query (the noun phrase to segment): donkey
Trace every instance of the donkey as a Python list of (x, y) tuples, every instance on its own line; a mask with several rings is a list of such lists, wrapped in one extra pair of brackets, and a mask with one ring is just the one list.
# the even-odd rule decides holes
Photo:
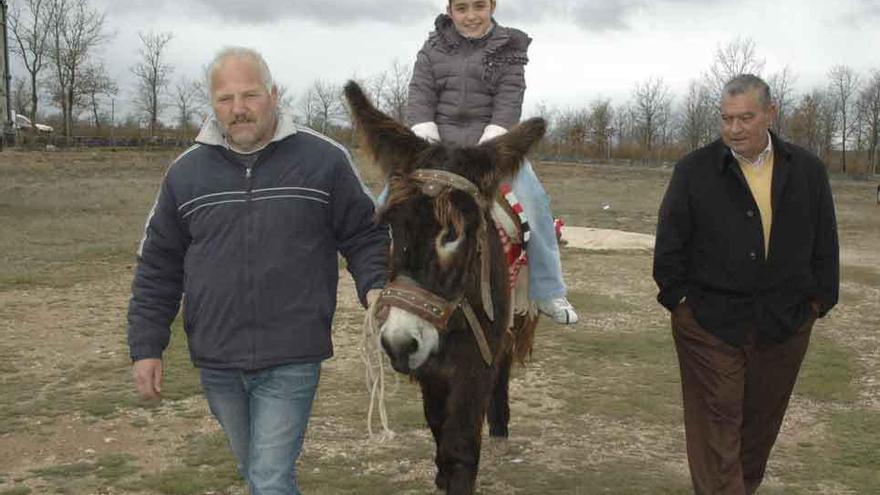
[(513, 316), (508, 266), (498, 230), (494, 226), (491, 212), (502, 180), (513, 177), (529, 148), (543, 137), (546, 126), (542, 119), (532, 119), (521, 124), (505, 135), (478, 146), (458, 148), (428, 142), (414, 135), (410, 130), (376, 109), (356, 83), (350, 82), (344, 87), (355, 121), (389, 183), (389, 196), (377, 219), (391, 226), (392, 236), (389, 264), (389, 282), (378, 300), (381, 344), (395, 371), (412, 376), (421, 386), (424, 413), (436, 444), (436, 486), (451, 495), (473, 494), (477, 474), (484, 418), (488, 419), (490, 437), (507, 437), (509, 420), (508, 389), (512, 361), (522, 361), (530, 354), (538, 315), (530, 312)]

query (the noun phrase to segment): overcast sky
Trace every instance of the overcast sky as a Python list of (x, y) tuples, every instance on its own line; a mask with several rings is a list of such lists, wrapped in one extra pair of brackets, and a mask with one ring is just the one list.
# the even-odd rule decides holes
[[(626, 101), (636, 81), (662, 76), (677, 96), (710, 65), (716, 48), (740, 36), (754, 39), (759, 57), (766, 59), (765, 75), (788, 65), (796, 75), (796, 89), (801, 92), (826, 83), (826, 73), (833, 64), (848, 64), (861, 73), (880, 67), (880, 0), (556, 0), (499, 0), (495, 18), (500, 24), (521, 28), (533, 38), (527, 70), (526, 115), (540, 103), (561, 108), (584, 106), (597, 97), (610, 97), (616, 104)], [(339, 83), (354, 75), (366, 77), (389, 67), (394, 59), (410, 65), (447, 0), (91, 0), (94, 6), (107, 11), (108, 29), (115, 34), (99, 53), (121, 87), (120, 106), (124, 109), (134, 83), (129, 72), (139, 49), (138, 31), (171, 31), (174, 37), (168, 46), (168, 59), (176, 68), (175, 76), (195, 77), (218, 49), (227, 45), (248, 45), (263, 52), (277, 81), (298, 95), (316, 78)]]

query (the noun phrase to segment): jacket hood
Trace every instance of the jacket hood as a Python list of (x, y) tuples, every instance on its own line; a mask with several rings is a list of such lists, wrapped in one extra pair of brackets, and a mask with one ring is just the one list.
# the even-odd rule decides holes
[[(229, 149), (222, 127), (214, 116), (210, 116), (205, 121), (195, 139), (195, 142), (207, 145), (218, 146)], [(297, 133), (297, 126), (289, 115), (279, 113), (278, 117), (278, 121), (274, 135), (270, 142), (277, 142)]]

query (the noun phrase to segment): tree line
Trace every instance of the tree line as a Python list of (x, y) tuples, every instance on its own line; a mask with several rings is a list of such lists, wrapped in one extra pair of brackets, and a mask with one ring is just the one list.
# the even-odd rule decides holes
[(616, 106), (608, 99), (598, 98), (579, 108), (561, 109), (542, 106), (537, 111), (551, 122), (549, 139), (545, 140), (544, 151), (562, 157), (605, 159), (614, 158), (655, 162), (673, 160), (718, 138), (720, 97), (724, 83), (739, 74), (748, 73), (763, 76), (779, 109), (772, 129), (787, 139), (813, 152), (843, 172), (877, 174), (878, 146), (880, 139), (880, 68), (861, 75), (847, 65), (837, 65), (828, 70), (826, 84), (798, 95), (794, 89), (796, 75), (790, 67), (764, 75), (764, 60), (758, 57), (754, 40), (739, 38), (717, 48), (712, 63), (698, 78), (691, 81), (685, 93), (676, 97), (662, 78), (649, 77), (633, 86), (628, 100)]
[[(836, 65), (827, 72), (827, 84), (799, 94), (794, 89), (797, 76), (789, 66), (767, 75), (753, 39), (739, 38), (719, 46), (709, 67), (690, 83), (685, 93), (677, 96), (661, 77), (649, 77), (634, 84), (628, 100), (614, 105), (609, 98), (596, 98), (576, 107), (560, 108), (541, 103), (532, 113), (548, 119), (549, 131), (539, 153), (558, 159), (629, 160), (656, 162), (672, 160), (718, 138), (718, 104), (724, 82), (741, 73), (764, 75), (780, 111), (773, 127), (777, 133), (819, 155), (844, 172), (877, 173), (880, 132), (880, 68), (861, 75), (847, 65)], [(130, 70), (135, 82), (127, 99), (134, 110), (118, 119), (114, 103), (121, 97), (119, 85), (109, 75), (99, 50), (112, 39), (105, 12), (91, 7), (88, 0), (16, 0), (9, 13), (10, 48), (24, 69), (24, 74), (14, 77), (10, 88), (13, 111), (58, 123), (61, 136), (70, 138), (76, 133), (100, 134), (113, 127), (143, 132), (150, 136), (174, 134), (190, 138), (210, 111), (205, 69), (199, 79), (175, 75), (175, 68), (167, 62), (167, 50), (174, 37), (172, 32), (139, 32), (140, 49)], [(301, 95), (294, 95), (284, 86), (279, 86), (280, 107), (301, 123), (346, 141), (353, 139), (352, 123), (341, 95), (341, 83), (315, 79)], [(382, 109), (402, 122), (412, 64), (395, 61), (386, 70), (358, 79)]]

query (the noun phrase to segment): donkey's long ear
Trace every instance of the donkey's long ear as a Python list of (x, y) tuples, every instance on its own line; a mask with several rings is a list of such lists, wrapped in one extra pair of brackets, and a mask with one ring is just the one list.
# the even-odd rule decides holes
[(493, 158), (493, 171), (481, 181), (486, 189), (494, 189), (502, 179), (515, 175), (519, 170), (527, 153), (543, 136), (546, 130), (546, 121), (541, 118), (532, 118), (517, 125), (505, 134), (480, 145), (480, 147), (486, 149)]
[(345, 96), (349, 104), (356, 124), (365, 138), (368, 147), (372, 152), (374, 158), (381, 168), (386, 176), (395, 173), (406, 174), (412, 171), (413, 166), (419, 153), (429, 146), (428, 142), (416, 136), (410, 129), (394, 120), (374, 107), (358, 84), (350, 80), (344, 87)]

